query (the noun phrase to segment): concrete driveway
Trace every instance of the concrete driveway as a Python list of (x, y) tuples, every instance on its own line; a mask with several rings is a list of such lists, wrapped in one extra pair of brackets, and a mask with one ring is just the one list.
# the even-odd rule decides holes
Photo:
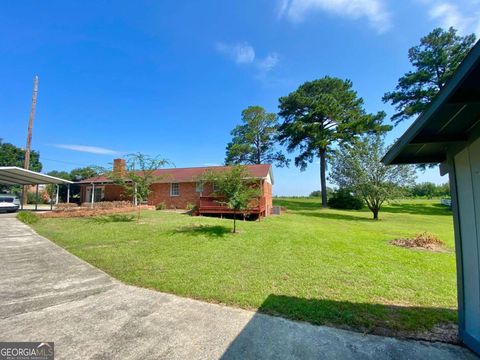
[(56, 359), (307, 359), (477, 359), (474, 355), (464, 348), (447, 344), (407, 341), (362, 334), (286, 320), (253, 312), (206, 303), (122, 284), (40, 236), (10, 215), (0, 215), (0, 341), (55, 341)]

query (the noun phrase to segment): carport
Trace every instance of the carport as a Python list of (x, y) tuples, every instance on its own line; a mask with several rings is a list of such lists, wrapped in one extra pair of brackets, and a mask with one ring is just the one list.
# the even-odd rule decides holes
[(388, 152), (382, 160), (385, 164), (431, 163), (441, 163), (440, 170), (442, 175), (449, 173), (455, 234), (455, 246), (457, 267), (459, 335), (462, 341), (480, 355), (480, 43), (477, 43), (459, 67), (454, 75), (426, 110), (418, 118)]
[[(36, 185), (36, 197), (35, 210), (37, 210), (38, 204), (38, 185), (48, 184), (52, 184), (56, 185), (55, 204), (58, 204), (59, 198), (59, 185), (67, 185), (67, 202), (69, 202), (70, 196), (70, 186), (73, 182), (63, 179), (51, 176), (37, 172), (13, 166), (9, 167), (0, 167), (0, 184), (5, 185), (22, 185), (22, 194), (21, 209), (23, 209), (25, 190), (24, 185)], [(50, 207), (52, 210), (53, 204), (52, 199), (50, 199)]]

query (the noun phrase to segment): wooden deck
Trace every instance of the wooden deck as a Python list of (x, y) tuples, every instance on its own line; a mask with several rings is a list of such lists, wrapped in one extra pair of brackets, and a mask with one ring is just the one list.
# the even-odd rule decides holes
[[(225, 205), (221, 203), (222, 199), (217, 197), (200, 197), (199, 205), (198, 210), (199, 215), (206, 214), (223, 214), (225, 215), (230, 214), (234, 214), (234, 211), (230, 209)], [(266, 201), (265, 197), (260, 197), (252, 201), (248, 209), (243, 210), (239, 212), (239, 214), (246, 215), (252, 215), (265, 216), (266, 206)]]

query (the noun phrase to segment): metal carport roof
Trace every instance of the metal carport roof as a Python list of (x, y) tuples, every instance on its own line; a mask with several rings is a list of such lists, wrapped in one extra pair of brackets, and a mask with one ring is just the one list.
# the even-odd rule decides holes
[(24, 185), (47, 184), (69, 184), (74, 183), (71, 181), (55, 177), (13, 166), (12, 167), (6, 166), (8, 167), (0, 167), (0, 184), (5, 185)]
[(475, 45), (461, 64), (452, 78), (439, 93), (429, 106), (417, 119), (387, 153), (382, 160), (386, 164), (431, 163), (439, 163), (446, 160), (447, 149), (461, 146), (477, 135), (480, 130), (480, 42)]

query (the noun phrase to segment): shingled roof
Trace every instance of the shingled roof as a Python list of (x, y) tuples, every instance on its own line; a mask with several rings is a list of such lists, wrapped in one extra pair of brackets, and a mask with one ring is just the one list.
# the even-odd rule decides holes
[[(225, 171), (232, 167), (226, 166), (211, 166), (209, 167), (199, 167), (181, 168), (159, 169), (155, 170), (154, 175), (159, 178), (158, 183), (185, 182), (193, 182), (197, 181), (199, 177), (209, 170), (216, 171)], [(273, 184), (272, 168), (270, 164), (259, 164), (257, 165), (245, 165), (246, 169), (250, 173), (252, 178), (265, 179), (270, 175), (271, 180)], [(99, 176), (85, 179), (80, 181), (79, 183), (91, 184), (92, 183), (109, 183), (113, 181), (105, 175), (101, 175)]]

